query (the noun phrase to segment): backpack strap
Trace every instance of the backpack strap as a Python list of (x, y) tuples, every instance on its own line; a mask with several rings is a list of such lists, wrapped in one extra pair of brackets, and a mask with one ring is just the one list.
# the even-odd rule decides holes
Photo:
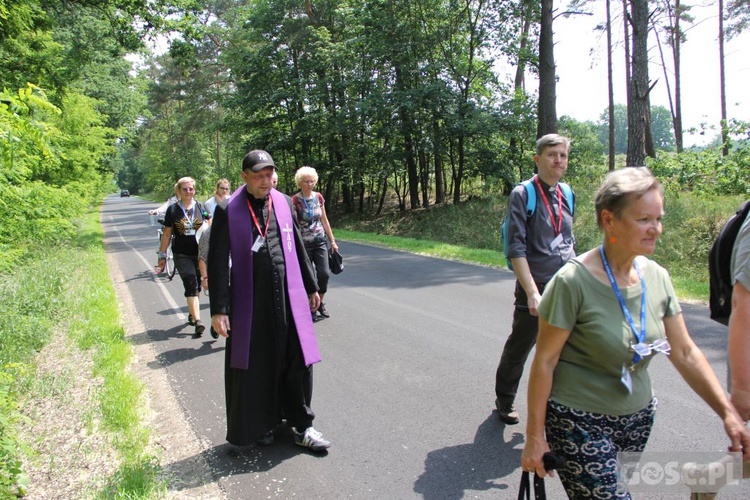
[[(536, 192), (534, 180), (534, 177), (533, 177), (522, 182), (527, 192), (527, 207), (526, 205), (527, 218), (530, 218), (535, 213), (536, 205)], [(571, 214), (574, 215), (575, 209), (575, 197), (570, 185), (561, 181), (557, 183), (560, 187)]]
[(196, 200), (196, 204), (198, 211), (204, 219), (205, 220), (208, 218), (203, 216), (205, 215), (208, 211), (205, 208), (205, 207), (201, 202)]
[(526, 191), (527, 195), (526, 212), (527, 218), (532, 217), (535, 212), (536, 206), (536, 189), (535, 185), (533, 181), (534, 177), (526, 180), (521, 183), (524, 187)]
[(559, 182), (558, 185), (560, 186), (571, 213), (571, 215), (574, 215), (575, 209), (575, 197), (572, 189), (569, 184), (563, 182)]

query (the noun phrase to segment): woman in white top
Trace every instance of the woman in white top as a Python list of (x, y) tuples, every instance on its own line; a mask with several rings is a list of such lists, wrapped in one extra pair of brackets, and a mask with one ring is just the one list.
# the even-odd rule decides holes
[(225, 200), (229, 197), (230, 193), (230, 182), (225, 178), (221, 178), (216, 183), (214, 195), (205, 202), (205, 207), (208, 211), (212, 218), (216, 207), (218, 203)]

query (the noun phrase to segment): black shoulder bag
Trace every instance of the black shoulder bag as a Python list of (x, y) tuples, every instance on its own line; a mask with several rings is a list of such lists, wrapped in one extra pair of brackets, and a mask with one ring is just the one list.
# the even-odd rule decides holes
[[(548, 452), (543, 455), (543, 461), (545, 470), (549, 472), (557, 469), (564, 468), (567, 464), (566, 460), (562, 457), (553, 452)], [(531, 491), (530, 476), (531, 472), (523, 471), (519, 491), (518, 500), (530, 500)], [(546, 500), (546, 492), (544, 484), (544, 479), (534, 473), (534, 500)]]

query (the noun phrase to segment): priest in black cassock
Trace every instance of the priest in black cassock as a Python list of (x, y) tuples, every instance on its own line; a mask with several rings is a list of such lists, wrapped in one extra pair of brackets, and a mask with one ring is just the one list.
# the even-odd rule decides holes
[(227, 415), (227, 441), (241, 447), (256, 442), (265, 446), (273, 442), (273, 432), (284, 419), (293, 432), (296, 444), (317, 451), (325, 450), (331, 445), (312, 425), (314, 415), (310, 407), (312, 391), (312, 365), (321, 361), (311, 315), (320, 305), (314, 272), (306, 254), (290, 198), (271, 187), (276, 165), (268, 152), (254, 149), (243, 158), (242, 178), (245, 183), (227, 200), (217, 206), (211, 230), (207, 267), (210, 285), (210, 305), (213, 329), (227, 340), (225, 367), (225, 384)]

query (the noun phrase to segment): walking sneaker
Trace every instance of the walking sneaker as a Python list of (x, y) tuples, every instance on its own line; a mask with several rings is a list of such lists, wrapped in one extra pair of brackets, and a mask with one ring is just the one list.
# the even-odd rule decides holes
[(312, 427), (309, 427), (301, 433), (296, 430), (296, 428), (292, 428), (294, 435), (295, 442), (297, 445), (305, 447), (317, 452), (325, 450), (331, 446), (330, 442), (324, 439), (321, 433)]
[(509, 425), (514, 425), (519, 423), (519, 415), (515, 408), (513, 403), (508, 404), (506, 403), (502, 403), (496, 400), (496, 406), (498, 414), (500, 420)]
[(196, 320), (194, 324), (195, 324), (195, 333), (194, 338), (199, 338), (203, 334), (205, 330), (205, 326), (203, 324), (200, 320)]
[(326, 308), (324, 303), (321, 303), (317, 311), (320, 315), (321, 316), (325, 318), (329, 318), (330, 316)]

